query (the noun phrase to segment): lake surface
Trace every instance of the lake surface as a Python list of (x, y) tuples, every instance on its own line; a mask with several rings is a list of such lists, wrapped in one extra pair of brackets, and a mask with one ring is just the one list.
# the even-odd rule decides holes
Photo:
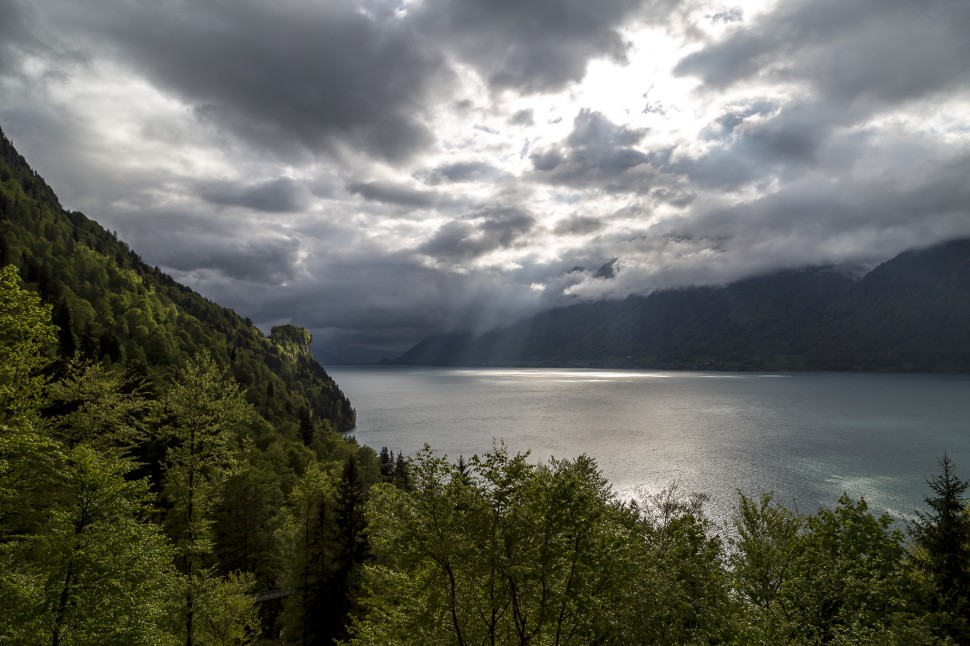
[(843, 490), (854, 497), (864, 496), (872, 509), (889, 511), (896, 518), (909, 517), (928, 491), (925, 479), (938, 473), (938, 458), (947, 451), (963, 479), (970, 478), (970, 375), (934, 375), (799, 373), (782, 374), (548, 369), (450, 369), (383, 367), (340, 367), (328, 369), (357, 409), (358, 426), (354, 433), (362, 444), (412, 455), (426, 443), (452, 459), (488, 452), (496, 441), (504, 441), (511, 451), (531, 451), (533, 459), (571, 458), (584, 453), (594, 457), (617, 493), (625, 497), (649, 495), (676, 482), (681, 489), (708, 495), (708, 513), (720, 524), (730, 518), (738, 488), (751, 495), (772, 490), (779, 501), (807, 512), (834, 505)]

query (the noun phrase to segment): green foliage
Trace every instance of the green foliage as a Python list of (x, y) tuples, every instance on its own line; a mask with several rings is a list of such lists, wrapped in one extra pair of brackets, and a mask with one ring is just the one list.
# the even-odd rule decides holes
[(328, 529), (332, 524), (333, 503), (336, 492), (336, 476), (312, 462), (290, 493), (277, 536), (286, 570), (283, 582), (285, 587), (294, 592), (285, 602), (283, 620), (285, 633), (301, 640), (309, 632), (310, 610), (313, 600), (313, 589), (321, 579), (320, 567), (324, 564), (321, 558), (322, 529)]
[[(641, 643), (649, 626), (642, 625), (637, 593), (657, 553), (667, 554), (672, 561), (686, 552), (693, 558), (699, 550), (689, 547), (678, 554), (677, 549), (697, 538), (676, 523), (663, 527), (616, 500), (591, 459), (584, 457), (533, 466), (522, 454), (511, 456), (501, 448), (481, 458), (473, 457), (465, 471), (424, 449), (412, 464), (412, 492), (381, 484), (371, 490), (369, 535), (376, 562), (365, 567), (369, 596), (366, 615), (355, 627), (355, 644), (588, 643)], [(669, 539), (653, 553), (642, 549), (649, 533), (655, 531)], [(682, 623), (696, 623), (693, 616)]]
[(215, 557), (218, 571), (227, 574), (237, 571), (252, 573), (254, 584), (264, 591), (275, 587), (282, 568), (274, 535), (284, 501), (281, 476), (265, 464), (252, 444), (248, 442), (239, 457), (238, 464), (226, 478), (221, 498), (214, 511)]
[(36, 533), (21, 541), (4, 544), (0, 550), (0, 598), (4, 599), (0, 636), (15, 643), (46, 644), (176, 644), (164, 626), (175, 610), (172, 602), (177, 581), (167, 540), (156, 526), (142, 520), (150, 499), (145, 482), (125, 479), (132, 466), (126, 461), (106, 456), (81, 445), (68, 453), (57, 473), (54, 495), (46, 510), (50, 521)]
[[(251, 574), (243, 573), (231, 573), (225, 578), (213, 576), (209, 571), (193, 574), (191, 586), (194, 591), (194, 617), (192, 642), (198, 646), (244, 646), (255, 643), (260, 624), (259, 611), (252, 593), (255, 583)], [(184, 635), (180, 635), (182, 643), (187, 643)]]
[(22, 287), (16, 269), (9, 265), (0, 269), (0, 539), (29, 530), (30, 525), (40, 520), (37, 511), (30, 505), (25, 505), (32, 497), (45, 491), (53, 463), (58, 457), (57, 447), (42, 430), (39, 412), (47, 397), (47, 379), (41, 371), (52, 363), (49, 348), (54, 339), (54, 328), (50, 321), (50, 308), (42, 305), (36, 295)]
[(914, 562), (919, 572), (927, 579), (928, 587), (922, 605), (930, 615), (930, 620), (942, 635), (949, 636), (962, 644), (970, 643), (970, 508), (964, 495), (970, 483), (955, 476), (953, 461), (945, 454), (940, 461), (942, 473), (927, 481), (933, 494), (925, 498), (929, 512), (920, 511), (910, 529), (916, 548), (913, 552)]
[(204, 558), (214, 551), (211, 513), (221, 498), (222, 486), (234, 463), (233, 431), (251, 412), (236, 385), (206, 353), (196, 360), (187, 365), (179, 380), (165, 394), (161, 402), (161, 409), (164, 421), (163, 432), (172, 441), (167, 456), (165, 498), (173, 507), (168, 517), (170, 532), (177, 547), (186, 581), (185, 604), (186, 644), (192, 646), (195, 632), (196, 598), (204, 593), (205, 577), (200, 573)]
[(646, 500), (642, 506), (638, 528), (638, 546), (634, 567), (629, 572), (631, 589), (615, 603), (622, 609), (618, 644), (694, 644), (727, 643), (738, 639), (738, 605), (731, 596), (730, 582), (725, 570), (722, 544), (703, 512), (703, 497), (681, 494), (675, 485)]
[(167, 456), (165, 498), (172, 506), (172, 533), (189, 568), (199, 557), (212, 552), (211, 511), (221, 498), (221, 488), (234, 462), (233, 430), (250, 415), (250, 409), (240, 394), (237, 386), (215, 363), (207, 354), (188, 365), (179, 379), (163, 396), (161, 401), (162, 433), (171, 441)]
[(131, 374), (125, 375), (119, 367), (74, 359), (68, 362), (63, 379), (51, 384), (49, 391), (49, 404), (46, 413), (55, 436), (68, 447), (84, 444), (124, 455), (145, 440), (148, 433), (148, 418), (155, 407), (149, 396), (143, 379)]
[(843, 494), (834, 510), (821, 509), (813, 516), (801, 517), (778, 505), (771, 504), (771, 495), (762, 496), (757, 503), (742, 495), (734, 524), (739, 536), (733, 541), (732, 570), (736, 588), (748, 605), (748, 639), (762, 643), (787, 643), (810, 644), (833, 642), (879, 644), (905, 644), (932, 643), (932, 635), (910, 603), (912, 584), (909, 578), (901, 532), (891, 529), (892, 519), (885, 514), (877, 518), (870, 513), (864, 500), (854, 502)]
[(782, 594), (783, 589), (794, 576), (796, 560), (798, 556), (798, 537), (804, 523), (803, 519), (782, 505), (772, 504), (772, 496), (764, 493), (757, 502), (739, 493), (739, 507), (734, 519), (734, 525), (737, 535), (731, 542), (734, 549), (729, 559), (736, 590), (748, 606), (752, 619), (762, 627), (766, 637), (782, 639), (792, 613), (787, 596)]
[(53, 361), (49, 351), (54, 343), (56, 329), (51, 322), (51, 307), (43, 304), (35, 294), (23, 288), (16, 268), (10, 265), (0, 268), (0, 423), (13, 426), (30, 421), (42, 404), (46, 379), (41, 371)]
[(158, 268), (148, 266), (119, 239), (79, 212), (64, 212), (52, 191), (0, 133), (0, 238), (5, 264), (16, 263), (29, 289), (35, 291), (46, 304), (55, 308), (56, 333), (62, 356), (71, 357), (76, 353), (91, 361), (125, 365), (143, 364), (155, 385), (164, 386), (194, 355), (207, 350), (216, 362), (230, 370), (261, 416), (283, 429), (296, 422), (295, 413), (308, 407), (317, 419), (327, 421), (333, 429), (348, 430), (354, 426), (355, 414), (347, 399), (310, 353), (310, 334), (297, 326), (281, 326), (267, 339), (251, 322), (179, 285)]

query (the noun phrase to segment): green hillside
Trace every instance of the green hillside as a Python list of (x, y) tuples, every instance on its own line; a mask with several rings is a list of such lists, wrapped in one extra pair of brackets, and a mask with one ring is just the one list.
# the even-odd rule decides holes
[(77, 354), (87, 359), (137, 367), (162, 386), (191, 357), (205, 349), (220, 365), (228, 366), (249, 400), (266, 420), (278, 426), (292, 426), (306, 413), (338, 430), (347, 430), (355, 426), (355, 414), (348, 399), (309, 352), (309, 333), (286, 325), (266, 338), (250, 321), (179, 284), (156, 267), (149, 266), (117, 236), (79, 212), (66, 212), (52, 190), (0, 132), (0, 266), (16, 265), (22, 278), (53, 308), (54, 323), (59, 327), (60, 352), (67, 356)]
[[(124, 242), (81, 213), (64, 211), (53, 191), (0, 132), (0, 606), (0, 644), (250, 644), (282, 634), (344, 636), (362, 558), (357, 540), (345, 545), (339, 537), (359, 530), (364, 491), (379, 480), (406, 477), (403, 455), (395, 466), (379, 462), (377, 453), (338, 433), (355, 427), (355, 413), (347, 398), (310, 354), (311, 333), (292, 324), (275, 327), (267, 338), (248, 320), (204, 298), (143, 261)], [(327, 605), (322, 616), (311, 603)]]

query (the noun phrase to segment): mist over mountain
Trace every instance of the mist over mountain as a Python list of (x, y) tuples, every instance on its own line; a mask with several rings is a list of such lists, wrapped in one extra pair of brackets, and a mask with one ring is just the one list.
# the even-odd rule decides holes
[(718, 287), (693, 287), (558, 308), (482, 334), (454, 333), (429, 337), (388, 363), (407, 365), (609, 367), (675, 369), (768, 370), (968, 371), (970, 362), (970, 240), (963, 239), (900, 254), (860, 277), (835, 267), (814, 267), (776, 272)]
[(343, 363), (397, 356), (434, 332), (469, 329), (478, 334), (554, 308), (701, 285), (721, 285), (785, 269), (853, 263), (869, 268), (904, 251), (970, 235), (970, 2), (956, 0), (932, 2), (774, 0), (633, 0), (506, 2), (487, 0), (289, 0), (281, 5), (254, 0), (132, 1), (0, 0), (0, 124), (33, 166), (55, 187), (63, 207), (91, 214), (169, 276), (200, 294), (249, 317), (262, 331), (294, 321), (312, 331), (317, 357)]

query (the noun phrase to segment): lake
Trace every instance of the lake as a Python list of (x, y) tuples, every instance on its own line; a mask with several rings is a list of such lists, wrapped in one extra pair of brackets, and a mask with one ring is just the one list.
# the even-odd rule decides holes
[(616, 492), (624, 497), (644, 496), (676, 483), (681, 490), (709, 495), (708, 512), (719, 524), (730, 518), (738, 488), (751, 495), (772, 490), (777, 500), (806, 512), (833, 505), (843, 491), (854, 497), (863, 496), (874, 510), (886, 510), (897, 518), (910, 517), (928, 491), (925, 479), (938, 473), (938, 459), (946, 452), (954, 460), (959, 477), (970, 478), (970, 375), (857, 374), (853, 373), (741, 373), (544, 369), (453, 369), (384, 367), (337, 367), (328, 369), (358, 411), (357, 441), (377, 449), (384, 446), (411, 456), (426, 443), (453, 459), (488, 452), (496, 441), (504, 441), (511, 451), (530, 451), (533, 459), (570, 458), (585, 453), (595, 458)]

